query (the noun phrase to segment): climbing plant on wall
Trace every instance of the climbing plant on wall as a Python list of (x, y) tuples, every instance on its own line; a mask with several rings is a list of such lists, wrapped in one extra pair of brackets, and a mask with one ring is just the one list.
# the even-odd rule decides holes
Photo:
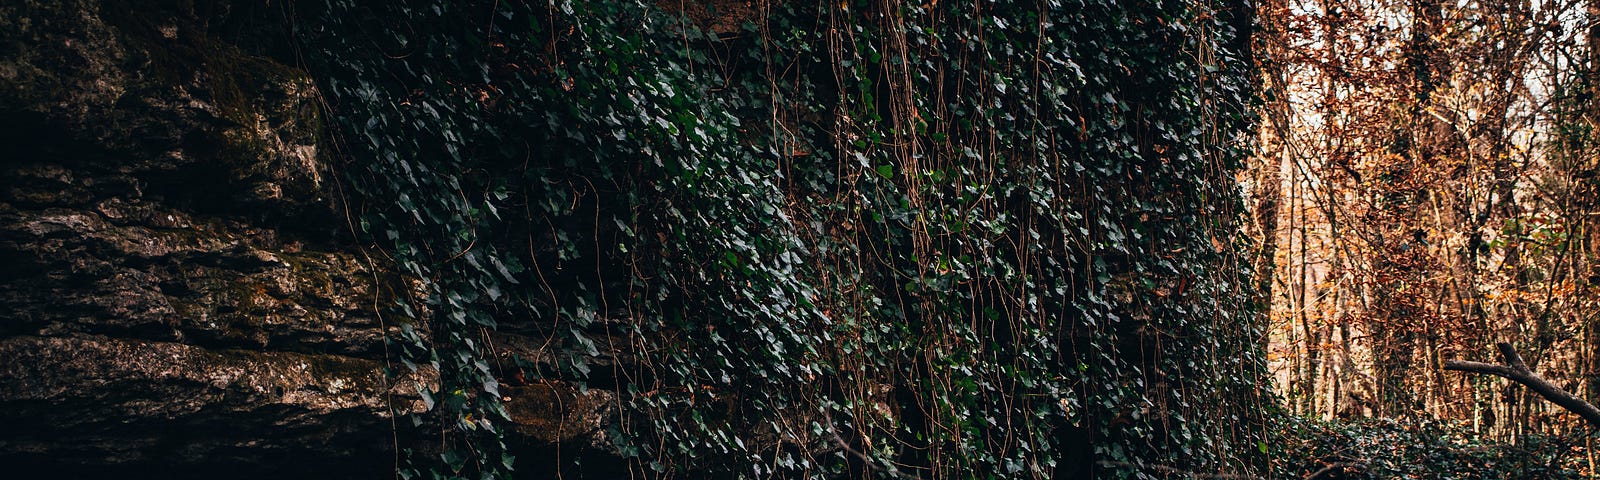
[[(346, 168), (359, 232), (416, 282), (415, 294), (397, 299), (397, 356), (408, 372), (437, 372), (438, 381), (416, 385), (430, 413), (414, 419), (443, 433), (438, 455), (412, 453), (405, 477), (504, 477), (515, 464), (505, 445), (500, 383), (509, 371), (615, 389), (622, 409), (608, 437), (639, 474), (669, 475), (693, 472), (759, 477), (1165, 477), (1179, 472), (1248, 473), (1261, 468), (1267, 447), (1256, 415), (1264, 386), (1247, 262), (1234, 256), (1240, 200), (1232, 179), (1249, 145), (1248, 6), (1205, 2), (1005, 1), (959, 4), (850, 1), (834, 4), (713, 2), (716, 8), (666, 9), (643, 2), (327, 2), (302, 8), (297, 26), (349, 157)], [(548, 358), (503, 360), (491, 354), (496, 327), (550, 337)]]

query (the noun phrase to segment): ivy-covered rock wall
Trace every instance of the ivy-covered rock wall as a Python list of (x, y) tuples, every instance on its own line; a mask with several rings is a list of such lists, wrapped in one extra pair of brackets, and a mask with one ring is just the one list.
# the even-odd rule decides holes
[[(439, 371), (440, 383), (421, 389), (441, 454), (408, 453), (404, 476), (481, 476), (532, 465), (513, 459), (503, 435), (506, 389), (557, 382), (615, 391), (602, 440), (637, 474), (775, 477), (919, 477), (1138, 478), (1259, 473), (1267, 451), (1258, 322), (1239, 233), (1240, 207), (1235, 174), (1250, 146), (1249, 3), (1204, 1), (788, 2), (395, 2), (389, 5), (332, 0), (300, 5), (298, 26), (311, 70), (330, 102), (337, 137), (352, 161), (346, 176), (360, 199), (357, 231), (420, 283), (415, 295), (395, 299), (399, 361), (414, 372)], [(529, 334), (549, 341), (508, 353), (490, 332)], [(558, 455), (553, 465), (574, 475), (596, 467)]]
[(466, 1), (137, 2), (73, 0), (0, 5), (0, 134), (15, 153), (0, 159), (0, 305), (0, 363), (0, 470), (132, 475), (349, 477), (399, 468), (405, 478), (516, 475), (967, 478), (1152, 478), (1263, 473), (1263, 382), (1234, 175), (1249, 146), (1248, 5), (1244, 2), (1169, 1), (897, 2), (520, 2)]

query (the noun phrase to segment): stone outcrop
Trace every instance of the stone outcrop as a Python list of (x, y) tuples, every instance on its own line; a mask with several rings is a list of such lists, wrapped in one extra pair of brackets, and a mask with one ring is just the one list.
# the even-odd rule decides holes
[[(383, 375), (385, 320), (379, 312), (405, 284), (354, 245), (320, 118), (317, 93), (307, 75), (280, 60), (257, 17), (273, 12), (274, 3), (201, 7), (185, 2), (147, 4), (81, 0), (25, 0), (0, 4), (0, 146), (0, 224), (0, 378), (0, 470), (64, 472), (81, 476), (309, 476), (317, 478), (383, 473), (393, 467), (398, 443), (390, 409), (417, 409), (412, 381), (389, 382)], [(602, 425), (614, 411), (614, 394), (548, 382), (508, 387), (520, 451), (535, 453), (559, 445), (578, 451), (604, 449)]]

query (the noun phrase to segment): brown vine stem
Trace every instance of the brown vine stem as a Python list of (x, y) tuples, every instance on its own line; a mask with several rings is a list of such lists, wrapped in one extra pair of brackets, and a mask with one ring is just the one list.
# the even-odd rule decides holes
[[(873, 457), (854, 448), (838, 433), (827, 407), (820, 410), (823, 415), (825, 424), (833, 441), (841, 450), (863, 462), (864, 467), (870, 472), (876, 462)], [(885, 472), (897, 478), (912, 480), (922, 480), (920, 476), (910, 475), (892, 469)]]

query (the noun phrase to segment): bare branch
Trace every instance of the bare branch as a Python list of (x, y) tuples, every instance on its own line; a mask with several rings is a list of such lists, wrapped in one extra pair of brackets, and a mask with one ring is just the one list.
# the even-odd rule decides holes
[(1454, 360), (1447, 361), (1444, 366), (1444, 370), (1494, 375), (1508, 379), (1528, 387), (1546, 399), (1580, 416), (1592, 426), (1600, 428), (1600, 408), (1566, 391), (1531, 371), (1522, 359), (1510, 344), (1502, 342), (1496, 345), (1501, 354), (1504, 365)]
[(1192, 478), (1202, 478), (1236, 480), (1254, 480), (1260, 478), (1255, 476), (1247, 474), (1219, 473), (1213, 473), (1197, 472), (1164, 465), (1144, 465), (1126, 462), (1099, 461), (1098, 464), (1104, 467), (1121, 467), (1146, 468), (1170, 474), (1179, 474)]
[(1304, 480), (1314, 480), (1322, 478), (1329, 475), (1345, 472), (1352, 469), (1362, 469), (1366, 467), (1365, 462), (1338, 462), (1328, 464), (1322, 468), (1305, 477)]

